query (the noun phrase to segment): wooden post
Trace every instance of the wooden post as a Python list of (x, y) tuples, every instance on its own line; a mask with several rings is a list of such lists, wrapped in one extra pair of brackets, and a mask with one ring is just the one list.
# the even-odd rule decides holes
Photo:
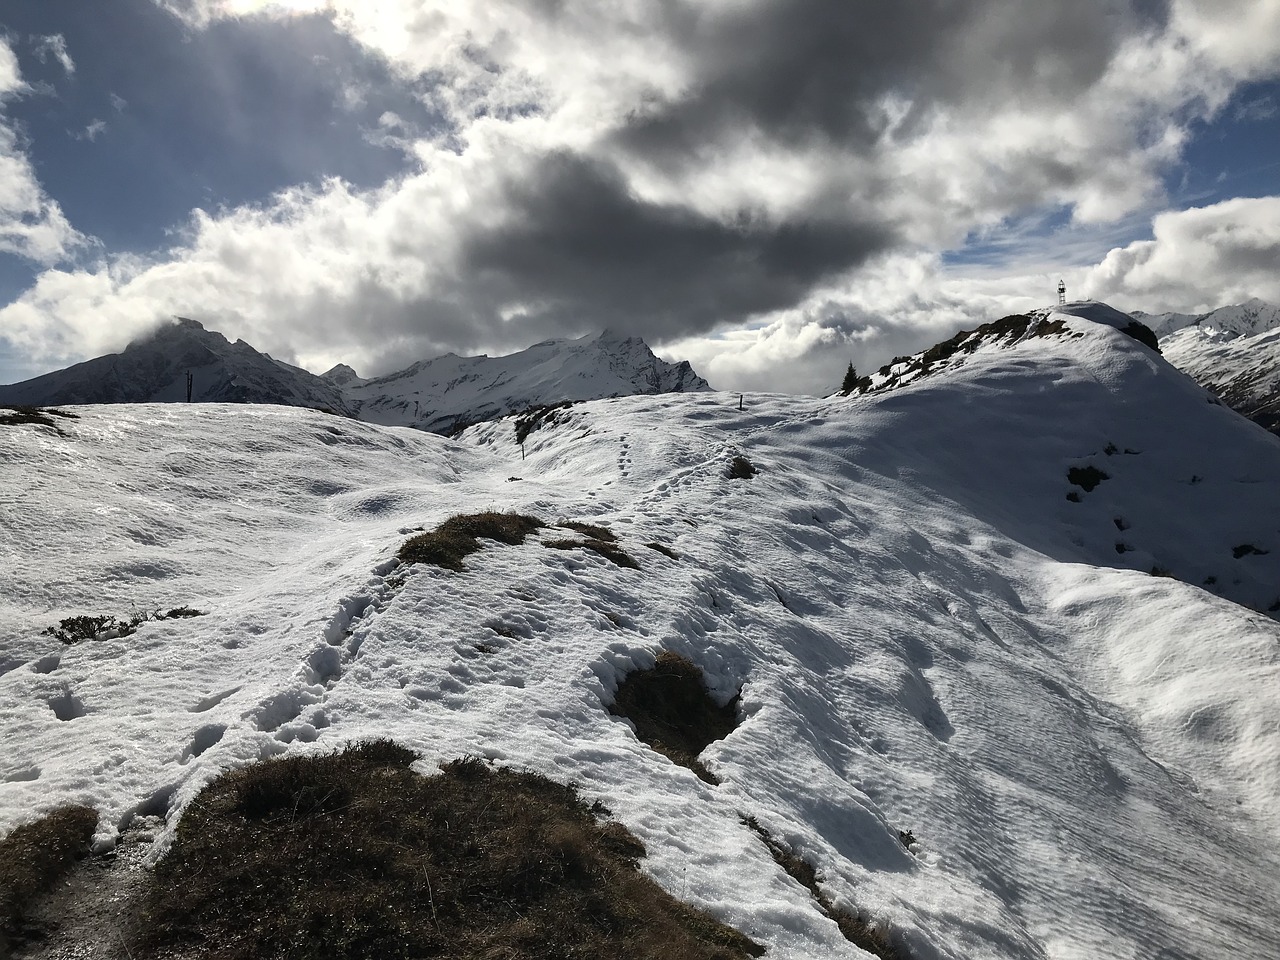
[(743, 401), (744, 395), (740, 394), (739, 410), (742, 411), (743, 409)]

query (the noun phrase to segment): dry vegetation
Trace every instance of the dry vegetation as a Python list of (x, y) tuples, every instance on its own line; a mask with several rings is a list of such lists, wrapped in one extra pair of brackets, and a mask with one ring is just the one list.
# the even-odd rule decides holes
[(67, 806), (55, 810), (35, 822), (18, 827), (0, 842), (0, 956), (8, 956), (10, 949), (24, 938), (24, 923), (27, 911), (65, 875), (76, 861), (89, 853), (89, 845), (98, 821), (97, 812), (86, 806)]
[(536, 518), (520, 514), (490, 511), (469, 515), (456, 515), (446, 520), (433, 530), (410, 538), (400, 547), (398, 558), (406, 564), (425, 563), (456, 571), (464, 570), (463, 559), (480, 549), (479, 539), (490, 539), (509, 545), (520, 545), (527, 536), (545, 525)]
[(635, 671), (628, 675), (620, 685), (610, 712), (630, 720), (635, 726), (638, 738), (674, 762), (689, 768), (702, 780), (714, 784), (720, 781), (697, 758), (709, 744), (727, 736), (739, 723), (737, 715), (738, 696), (722, 707), (717, 705), (707, 690), (701, 669), (688, 659), (670, 651), (661, 651), (653, 669)]
[(762, 954), (763, 949), (740, 933), (670, 897), (637, 868), (645, 848), (621, 824), (601, 821), (607, 810), (585, 804), (575, 790), (532, 773), (495, 769), (475, 757), (451, 762), (433, 777), (412, 773), (413, 753), (389, 741), (350, 746), (341, 753), (268, 760), (219, 777), (193, 803), (180, 822), (173, 850), (157, 865), (155, 890), (145, 905), (131, 954), (135, 957), (307, 958), (572, 958), (576, 960), (729, 960)]
[(846, 939), (882, 960), (907, 960), (907, 955), (895, 944), (887, 931), (873, 926), (864, 916), (836, 906), (821, 888), (814, 867), (773, 838), (753, 817), (744, 816), (741, 821), (758, 836), (784, 871), (808, 890), (815, 903), (824, 915), (835, 921)]

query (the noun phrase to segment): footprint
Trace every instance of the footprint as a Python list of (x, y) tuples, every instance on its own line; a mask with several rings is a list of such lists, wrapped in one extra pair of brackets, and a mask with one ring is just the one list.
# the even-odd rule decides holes
[(27, 765), (16, 769), (0, 777), (0, 781), (9, 783), (30, 782), (36, 781), (40, 778), (42, 771), (38, 766), (32, 765)]
[(81, 700), (72, 694), (68, 688), (62, 694), (49, 700), (48, 704), (59, 721), (67, 722), (85, 716), (88, 712)]
[(245, 719), (253, 720), (259, 732), (274, 732), (284, 725), (296, 719), (302, 711), (303, 707), (314, 700), (301, 692), (302, 691), (283, 691), (262, 702), (257, 709), (245, 715)]
[(203, 726), (196, 730), (192, 737), (191, 741), (180, 762), (185, 763), (194, 758), (198, 757), (221, 740), (227, 729), (227, 725), (214, 723)]
[(194, 705), (188, 708), (188, 712), (197, 713), (206, 712), (219, 704), (242, 689), (238, 686), (209, 696), (199, 701)]
[(307, 659), (306, 679), (312, 684), (330, 686), (342, 676), (342, 655), (340, 649), (334, 646), (325, 645), (316, 648)]

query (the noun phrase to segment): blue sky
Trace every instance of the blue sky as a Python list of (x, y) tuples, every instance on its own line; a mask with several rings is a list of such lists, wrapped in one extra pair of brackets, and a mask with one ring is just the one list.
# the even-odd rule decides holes
[(1004, 310), (1046, 301), (1059, 274), (1081, 295), (1104, 297), (1124, 308), (1200, 310), (1249, 295), (1280, 300), (1280, 283), (1263, 268), (1280, 243), (1272, 205), (1280, 193), (1280, 12), (1262, 0), (1087, 1), (1066, 11), (994, 0), (852, 8), (835, 0), (769, 0), (712, 13), (689, 0), (644, 9), (393, 0), (373, 8), (348, 0), (111, 0), (0, 0), (0, 27), (14, 75), (0, 74), (0, 140), (12, 190), (0, 193), (0, 383), (116, 349), (179, 312), (312, 369), (347, 360), (367, 376), (448, 350), (500, 352), (609, 325), (691, 358), (721, 387), (797, 389), (853, 356), (863, 365)]

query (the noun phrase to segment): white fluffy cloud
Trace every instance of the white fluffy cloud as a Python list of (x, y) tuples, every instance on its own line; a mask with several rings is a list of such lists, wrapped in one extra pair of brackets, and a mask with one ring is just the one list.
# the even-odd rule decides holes
[(1280, 196), (1257, 198), (1238, 198), (1202, 208), (1165, 212), (1154, 219), (1154, 239), (1111, 250), (1103, 261), (1084, 275), (1084, 288), (1090, 296), (1112, 302), (1119, 306), (1151, 312), (1199, 312), (1257, 297), (1280, 304)]
[[(222, 17), (324, 14), (427, 98), (448, 126), (427, 136), (387, 124), (419, 167), (376, 190), (359, 191), (339, 182), (281, 193), (257, 206), (195, 214), (171, 250), (144, 260), (122, 256), (85, 271), (50, 270), (18, 301), (0, 310), (2, 335), (32, 355), (70, 360), (117, 347), (169, 314), (186, 315), (316, 369), (342, 359), (371, 374), (444, 350), (514, 350), (537, 339), (613, 326), (687, 353), (719, 386), (807, 389), (846, 363), (873, 364), (996, 312), (1047, 300), (1055, 280), (1032, 267), (964, 277), (942, 268), (940, 254), (1038, 211), (1067, 209), (1079, 230), (1160, 209), (1162, 175), (1177, 161), (1191, 122), (1214, 115), (1242, 82), (1280, 73), (1280, 4), (1232, 0), (1173, 0), (1168, 4), (1091, 0), (1068, 6), (1005, 0), (943, 0), (851, 10), (847, 0), (608, 0), (587, 4), (441, 0), (155, 0), (197, 30)], [(1143, 253), (1135, 244), (1087, 275), (1093, 289), (1140, 291), (1176, 254)], [(1153, 250), (1225, 242), (1223, 231), (1176, 229), (1178, 214), (1157, 219)], [(1171, 299), (1228, 297), (1223, 273), (1207, 272), (1193, 285), (1183, 272)]]
[(31, 91), (23, 80), (16, 55), (7, 38), (0, 34), (0, 254), (12, 254), (43, 264), (55, 264), (65, 259), (75, 250), (89, 241), (71, 226), (56, 201), (47, 196), (40, 183), (21, 136), (5, 112), (6, 104), (15, 97), (26, 95)]

